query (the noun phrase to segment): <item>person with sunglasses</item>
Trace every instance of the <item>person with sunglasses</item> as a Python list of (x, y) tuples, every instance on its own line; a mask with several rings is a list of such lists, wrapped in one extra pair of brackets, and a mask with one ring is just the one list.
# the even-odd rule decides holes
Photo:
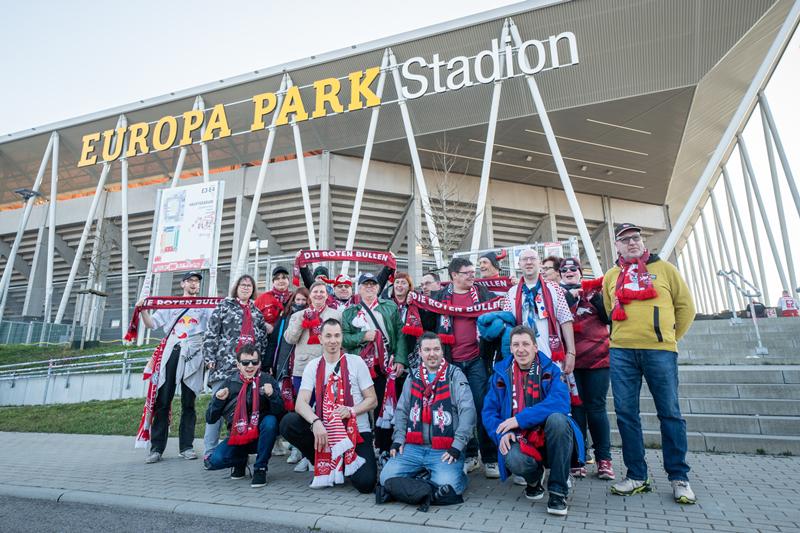
[(262, 487), (266, 485), (266, 474), (273, 447), (279, 432), (279, 420), (286, 413), (277, 381), (267, 373), (261, 371), (260, 355), (255, 345), (248, 343), (238, 348), (236, 355), (236, 373), (227, 379), (214, 394), (206, 413), (206, 423), (213, 424), (223, 418), (227, 424), (229, 436), (215, 448), (212, 454), (204, 460), (204, 466), (209, 470), (232, 468), (230, 479), (241, 479), (245, 477), (249, 453), (256, 453), (251, 487)]
[[(574, 327), (576, 353), (574, 375), (581, 404), (572, 406), (572, 414), (583, 435), (587, 435), (587, 425), (591, 433), (598, 478), (608, 480), (615, 480), (610, 451), (610, 429), (606, 405), (609, 383), (609, 335), (608, 326), (610, 322), (604, 306), (602, 294), (602, 279), (582, 281), (583, 273), (581, 264), (578, 258), (567, 258), (562, 261), (560, 269), (561, 285), (565, 292), (566, 299), (574, 318)], [(571, 474), (575, 477), (587, 477), (586, 467), (580, 466), (572, 469)]]
[(664, 466), (671, 484), (675, 501), (684, 504), (695, 504), (696, 497), (688, 482), (689, 465), (686, 461), (687, 443), (686, 423), (681, 414), (678, 396), (678, 365), (677, 342), (688, 330), (695, 317), (695, 306), (687, 285), (675, 266), (647, 250), (640, 227), (626, 222), (615, 227), (615, 246), (618, 256), (616, 263), (604, 276), (603, 293), (605, 307), (612, 320), (610, 340), (610, 378), (627, 474), (623, 480), (611, 486), (611, 493), (626, 496), (648, 492), (653, 489), (648, 473), (639, 410), (642, 376), (646, 379), (660, 422)]

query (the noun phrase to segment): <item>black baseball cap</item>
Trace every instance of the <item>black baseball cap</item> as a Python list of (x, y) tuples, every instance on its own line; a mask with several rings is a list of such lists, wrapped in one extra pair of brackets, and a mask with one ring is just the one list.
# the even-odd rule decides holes
[(273, 279), (279, 274), (284, 274), (289, 277), (289, 272), (287, 268), (283, 266), (279, 265), (273, 269), (272, 274), (272, 279)]
[(635, 224), (627, 223), (622, 223), (615, 226), (615, 239), (619, 237), (620, 234), (626, 231), (633, 230), (637, 231), (637, 232), (641, 233), (642, 229)]
[(359, 284), (362, 284), (366, 282), (370, 282), (378, 284), (378, 281), (376, 275), (372, 273), (368, 272), (364, 272), (359, 276), (358, 281)]
[(195, 271), (190, 271), (188, 272), (187, 272), (182, 276), (181, 281), (185, 281), (192, 277), (196, 277), (199, 279), (197, 280), (202, 280), (202, 276), (199, 272)]
[(567, 258), (562, 261), (560, 268), (563, 269), (567, 267), (575, 267), (582, 272), (582, 267), (580, 262), (577, 258), (571, 257), (573, 258)]

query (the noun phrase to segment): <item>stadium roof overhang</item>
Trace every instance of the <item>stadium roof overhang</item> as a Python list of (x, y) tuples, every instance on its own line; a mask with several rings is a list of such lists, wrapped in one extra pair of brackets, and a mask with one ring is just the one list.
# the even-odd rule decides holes
[[(535, 0), (264, 70), (59, 123), (7, 135), (0, 139), (0, 205), (16, 201), (12, 190), (32, 184), (52, 130), (60, 133), (59, 195), (94, 189), (100, 166), (77, 167), (85, 134), (114, 128), (119, 115), (125, 113), (129, 123), (153, 121), (190, 110), (197, 95), (202, 95), (207, 108), (225, 103), (232, 136), (207, 143), (211, 168), (260, 163), (267, 135), (265, 131), (249, 133), (253, 95), (278, 90), (283, 74), (288, 71), (295, 85), (306, 86), (319, 79), (342, 76), (380, 64), (385, 49), (390, 46), (400, 63), (411, 57), (470, 57), (490, 47), (491, 40), (499, 37), (504, 18), (512, 17), (524, 39), (542, 39), (568, 31), (575, 35), (579, 61), (567, 67), (542, 71), (536, 76), (575, 191), (669, 206), (673, 217), (681, 210), (792, 4), (791, 0), (696, 0), (677, 2), (634, 0)], [(407, 102), (423, 166), (432, 168), (445, 153), (452, 157), (456, 171), (479, 175), (483, 156), (492, 86), (491, 82), (429, 95)], [(560, 181), (523, 77), (503, 81), (491, 178), (561, 188)], [(362, 154), (371, 113), (362, 110), (301, 122), (300, 129), (305, 152), (323, 150), (353, 155)], [(409, 164), (410, 157), (393, 83), (386, 84), (372, 159)], [(171, 149), (128, 159), (131, 181), (172, 174), (179, 150)], [(278, 127), (273, 157), (295, 153), (291, 127)], [(184, 171), (201, 168), (200, 147), (190, 145)], [(304, 100), (314, 102), (310, 87), (302, 90)], [(113, 170), (110, 183), (119, 180), (119, 170)], [(48, 195), (47, 179), (41, 190)], [(431, 70), (425, 70), (432, 84)]]

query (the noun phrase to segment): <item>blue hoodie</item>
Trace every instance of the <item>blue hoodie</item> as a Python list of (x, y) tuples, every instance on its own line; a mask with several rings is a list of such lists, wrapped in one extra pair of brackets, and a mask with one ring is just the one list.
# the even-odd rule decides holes
[[(573, 464), (581, 465), (585, 464), (584, 439), (577, 425), (570, 415), (570, 398), (567, 386), (561, 379), (561, 369), (541, 352), (537, 355), (541, 365), (542, 380), (541, 384), (542, 400), (535, 405), (524, 409), (515, 416), (522, 429), (531, 429), (545, 423), (550, 414), (559, 413), (567, 415), (573, 430)], [(498, 426), (504, 421), (512, 416), (511, 399), (511, 365), (514, 360), (512, 356), (496, 363), (489, 383), (490, 387), (485, 398), (482, 413), (482, 421), (487, 432), (498, 447), (502, 435), (496, 433)], [(498, 463), (502, 481), (508, 477), (503, 454), (498, 452)], [(504, 386), (499, 386), (497, 382), (502, 382)]]

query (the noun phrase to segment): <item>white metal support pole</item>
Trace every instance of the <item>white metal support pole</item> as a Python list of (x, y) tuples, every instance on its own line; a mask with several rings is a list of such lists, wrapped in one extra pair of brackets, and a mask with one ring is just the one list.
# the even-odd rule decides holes
[[(60, 324), (65, 313), (78, 270), (94, 219), (104, 188), (111, 166), (110, 162), (105, 162), (101, 172), (87, 217), (75, 255), (59, 306), (54, 323)], [(122, 142), (115, 134), (112, 140), (112, 151), (117, 142)], [(115, 130), (121, 127), (123, 116), (118, 120)]]
[[(502, 79), (510, 73), (501, 71), (501, 76), (494, 81), (491, 100), (486, 138), (476, 209), (470, 250), (479, 250), (480, 242), (485, 214), (493, 152), (502, 86)], [(503, 26), (499, 43), (501, 47), (505, 47), (510, 38), (509, 31), (509, 19), (505, 19)]]
[[(565, 165), (546, 109), (537, 84), (532, 75), (526, 75), (526, 80), (544, 132), (566, 196), (583, 244), (584, 252), (589, 261), (595, 276), (599, 276), (603, 271), (599, 261), (589, 232)], [(518, 30), (513, 20), (509, 19), (510, 29), (515, 47), (520, 48), (523, 43)], [(530, 68), (527, 56), (519, 53), (519, 60), (525, 71)], [(670, 254), (662, 252), (661, 256), (666, 260)]]
[[(175, 170), (171, 181), (170, 188), (176, 187), (179, 181), (183, 168), (188, 150), (188, 147), (185, 146), (180, 148)], [(192, 110), (197, 110), (199, 105), (197, 98), (195, 101)]]
[[(7, 259), (5, 268), (0, 279), (0, 294), (2, 294), (2, 301), (0, 301), (0, 320), (1, 322), (5, 310), (5, 306), (8, 289), (13, 272), (13, 268), (23, 235), (26, 229), (35, 200), (37, 196), (35, 195), (27, 199), (24, 206), (19, 226), (13, 243)], [(37, 174), (33, 185), (32, 190), (38, 193), (46, 168), (49, 159), (50, 159), (57, 134), (53, 132), (50, 137)]]
[[(743, 266), (740, 255), (738, 240), (741, 239), (742, 244), (749, 269), (752, 283), (756, 286), (759, 284), (759, 275), (755, 268), (749, 248), (737, 201), (734, 195), (729, 174), (725, 165), (722, 165), (722, 172), (728, 205), (729, 215), (734, 238), (734, 245), (737, 258), (737, 266), (740, 276), (744, 277)], [(749, 193), (748, 191), (747, 198), (749, 205)], [(745, 183), (749, 186), (747, 180)]]
[(672, 227), (672, 231), (662, 247), (660, 255), (667, 258), (684, 232), (701, 199), (707, 190), (728, 148), (734, 140), (740, 128), (747, 118), (752, 104), (756, 99), (758, 93), (766, 82), (789, 40), (800, 17), (800, 0), (796, 0), (775, 37), (760, 66), (756, 72), (719, 142), (678, 218)]
[(697, 228), (695, 225), (692, 232), (692, 236), (694, 241), (694, 247), (696, 252), (699, 269), (699, 272), (703, 281), (703, 285), (708, 297), (709, 310), (712, 314), (717, 311), (719, 307), (713, 285), (712, 281), (713, 277), (710, 277), (704, 261), (702, 248), (700, 245)]
[(760, 106), (762, 113), (762, 118), (766, 116), (766, 121), (778, 152), (780, 161), (791, 192), (798, 215), (800, 215), (800, 193), (791, 168), (788, 161), (782, 142), (769, 105), (766, 96), (763, 91), (758, 94)]
[(416, 183), (419, 190), (423, 213), (425, 218), (429, 237), (437, 268), (445, 267), (437, 229), (432, 214), (429, 197), (416, 143), (406, 100), (404, 96), (398, 65), (392, 50), (388, 48), (389, 58), (389, 65), (391, 69), (398, 100), (398, 105), (400, 109), (411, 157)]
[(272, 120), (270, 126), (268, 126), (268, 136), (253, 196), (251, 207), (244, 230), (241, 236), (241, 245), (237, 260), (236, 267), (231, 277), (232, 281), (240, 276), (244, 273), (248, 254), (248, 248), (254, 227), (264, 183), (272, 152), (276, 133), (276, 128), (275, 124), (285, 95), (288, 75), (284, 75), (278, 92), (276, 106), (272, 116)]
[(698, 283), (691, 273), (691, 269), (688, 265), (687, 257), (688, 245), (686, 245), (678, 257), (679, 267), (685, 279), (692, 281), (689, 285), (690, 289), (692, 292), (693, 298), (698, 308), (700, 307), (702, 300), (698, 291)]
[[(789, 283), (789, 287), (783, 287), (792, 291), (797, 287), (797, 280), (795, 274), (794, 264), (787, 226), (783, 201), (781, 194), (779, 177), (773, 149), (773, 144), (769, 128), (763, 107), (761, 107), (762, 126), (770, 171), (778, 218), (779, 227), (783, 244)], [(777, 255), (775, 260), (778, 261)]]
[[(728, 241), (723, 227), (718, 205), (714, 191), (710, 194), (711, 200), (712, 214), (715, 222), (717, 238), (717, 243), (720, 253), (721, 269), (730, 271), (734, 269)], [(742, 305), (740, 292), (732, 290), (731, 284), (721, 281), (726, 288), (730, 300), (735, 293), (737, 302)], [(725, 260), (722, 259), (723, 251)], [(735, 315), (735, 309), (732, 310)]]
[[(309, 190), (302, 141), (298, 125), (296, 121), (296, 117), (293, 115), (290, 123), (294, 140), (297, 163), (304, 214), (307, 233), (308, 245), (310, 249), (317, 249), (316, 233), (314, 227), (313, 215), (310, 200)], [(287, 73), (287, 89), (293, 87), (293, 82)]]
[[(784, 290), (789, 290), (787, 279), (779, 254), (767, 212), (762, 199), (760, 191), (744, 140), (741, 135), (737, 135), (740, 153), (745, 163), (746, 169), (746, 175), (749, 179), (756, 199), (767, 236), (770, 247), (781, 281), (781, 285)], [(765, 282), (764, 293), (763, 297), (767, 299), (766, 284)]]
[(728, 306), (732, 313), (736, 313), (729, 287), (727, 287), (719, 277), (717, 273), (721, 270), (720, 266), (723, 262), (721, 256), (722, 252), (720, 250), (720, 261), (718, 262), (712, 246), (712, 238), (708, 228), (707, 220), (705, 214), (705, 209), (701, 209), (700, 213), (705, 241), (706, 249), (712, 269), (712, 276), (713, 284), (720, 297), (720, 302), (724, 303), (726, 299)]
[(696, 246), (693, 251), (693, 243), (687, 239), (686, 244), (686, 248), (688, 255), (688, 260), (692, 275), (695, 282), (697, 292), (700, 296), (699, 302), (700, 302), (705, 313), (710, 309), (705, 279), (698, 275), (697, 260), (697, 255)]
[[(357, 232), (360, 213), (373, 146), (381, 105), (373, 107), (371, 111), (370, 121), (368, 129), (366, 143), (362, 160), (352, 214), (346, 242), (345, 249), (352, 250)], [(383, 94), (385, 83), (386, 73), (388, 66), (388, 50), (385, 50), (381, 61), (380, 72), (375, 93), (380, 100)], [(347, 274), (349, 267), (349, 260), (342, 263), (341, 274)], [(413, 245), (410, 241), (409, 247)]]
[[(748, 207), (748, 211), (753, 239), (754, 251), (758, 267), (758, 271), (759, 281), (756, 283), (760, 286), (759, 288), (762, 295), (767, 294), (766, 270), (764, 264), (759, 228), (756, 218), (755, 211), (755, 201), (753, 197), (752, 188), (744, 158), (740, 150), (740, 156), (741, 170), (745, 186), (745, 191)], [(749, 246), (745, 247), (748, 254), (750, 253)], [(743, 236), (743, 242), (746, 245), (747, 241)]]
[(55, 132), (52, 152), (51, 177), (50, 198), (48, 218), (48, 233), (45, 296), (43, 323), (51, 323), (53, 292), (55, 249), (56, 225), (57, 192), (58, 180), (59, 152), (59, 135)]
[[(209, 166), (209, 159), (207, 143), (201, 140), (200, 145), (203, 176), (203, 182), (208, 182), (210, 173)], [(201, 96), (197, 96), (196, 100), (197, 108), (205, 114), (205, 107), (203, 98)], [(205, 116), (201, 126), (201, 139), (205, 135), (206, 127)]]
[[(128, 163), (126, 155), (128, 145), (127, 136), (123, 143), (122, 158), (120, 159), (121, 177), (120, 202), (121, 216), (121, 241), (120, 245), (121, 259), (121, 316), (120, 333), (122, 339), (125, 336), (129, 322), (130, 291), (129, 282), (129, 227), (128, 204)], [(123, 115), (123, 127), (127, 125), (127, 120)]]

